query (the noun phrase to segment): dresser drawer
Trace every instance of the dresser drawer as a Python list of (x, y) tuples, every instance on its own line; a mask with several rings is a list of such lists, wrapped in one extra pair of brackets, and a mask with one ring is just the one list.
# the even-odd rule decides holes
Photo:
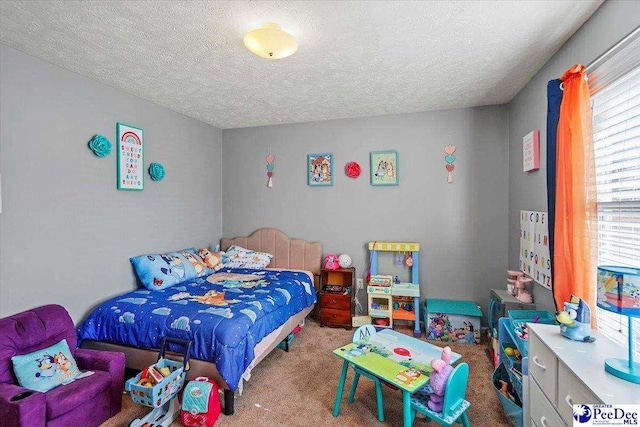
[(337, 293), (339, 294), (320, 293), (320, 304), (321, 310), (330, 309), (341, 309), (346, 310), (350, 312), (351, 308), (351, 298), (349, 294), (345, 295)]
[(529, 398), (530, 402), (530, 415), (533, 425), (540, 427), (564, 427), (568, 426), (563, 421), (561, 417), (554, 408), (534, 381), (530, 381), (530, 394)]
[(603, 403), (600, 399), (575, 376), (564, 363), (560, 362), (558, 368), (558, 399), (557, 406), (560, 414), (567, 424), (570, 425), (573, 423), (573, 404), (588, 404)]
[(344, 325), (351, 326), (351, 315), (350, 311), (346, 310), (328, 309), (323, 307), (320, 312), (321, 322), (322, 325), (335, 325), (344, 326)]
[[(538, 337), (534, 334), (530, 334), (528, 346), (529, 368), (529, 373), (545, 392), (550, 402), (555, 405), (557, 402), (557, 384), (558, 362), (557, 358), (546, 345), (542, 343)], [(538, 421), (535, 422), (539, 425)]]

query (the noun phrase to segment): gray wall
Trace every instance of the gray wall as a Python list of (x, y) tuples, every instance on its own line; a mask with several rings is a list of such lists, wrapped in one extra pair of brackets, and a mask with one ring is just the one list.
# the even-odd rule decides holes
[[(222, 225), (221, 147), (223, 133), (218, 129), (95, 82), (4, 46), (0, 46), (0, 170), (2, 174), (2, 211), (0, 218), (0, 317), (47, 303), (60, 303), (68, 309), (75, 321), (79, 321), (93, 305), (109, 297), (136, 288), (135, 276), (128, 259), (138, 254), (214, 244), (221, 237)], [(97, 158), (86, 146), (94, 134), (102, 134), (115, 142), (116, 122), (124, 122), (144, 129), (145, 164), (155, 161), (164, 164), (167, 174), (162, 182), (153, 182), (145, 175), (145, 191), (117, 191), (115, 149), (109, 157)]]
[[(365, 277), (368, 264), (367, 241), (416, 241), (422, 245), (420, 278), (422, 298), (448, 298), (474, 300), (486, 306), (490, 288), (503, 285), (507, 258), (508, 122), (506, 107), (463, 109), (228, 130), (223, 130), (223, 233), (228, 236), (245, 235), (258, 228), (268, 226), (280, 228), (291, 236), (322, 241), (325, 253), (351, 254), (358, 277)], [(399, 186), (383, 187), (369, 185), (369, 151), (395, 149), (399, 151)], [(307, 153), (333, 152), (335, 159), (335, 184), (330, 187), (311, 187), (307, 186), (306, 163)], [(457, 146), (453, 185), (446, 182), (444, 145), (453, 144)], [(265, 157), (271, 148), (274, 157), (274, 188), (267, 188)], [(357, 180), (346, 177), (343, 166), (350, 161), (356, 161), (362, 166), (362, 174)], [(360, 295), (364, 305), (366, 294), (363, 290)]]
[[(530, 210), (547, 211), (546, 172), (546, 141), (547, 81), (558, 78), (575, 63), (581, 63), (587, 65), (640, 25), (640, 1), (620, 1), (610, 0), (605, 2), (581, 28), (552, 58), (534, 77), (509, 105), (509, 241), (508, 258), (510, 268), (518, 268), (519, 236), (519, 210)], [(534, 129), (540, 129), (541, 163), (540, 171), (526, 173), (522, 172), (522, 137)], [(536, 284), (534, 291), (535, 302), (544, 309), (555, 310), (551, 292)]]

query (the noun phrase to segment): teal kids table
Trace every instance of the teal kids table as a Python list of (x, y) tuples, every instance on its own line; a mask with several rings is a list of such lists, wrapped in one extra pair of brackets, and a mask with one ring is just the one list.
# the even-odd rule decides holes
[[(343, 359), (343, 364), (334, 405), (333, 416), (338, 417), (348, 367), (351, 363), (386, 382), (399, 388), (403, 395), (403, 423), (405, 427), (411, 427), (410, 396), (427, 383), (432, 369), (430, 363), (432, 359), (441, 357), (442, 348), (390, 329), (384, 329), (375, 333), (365, 340), (347, 344), (333, 351), (335, 355)], [(461, 359), (462, 355), (452, 352), (450, 364), (455, 364)]]

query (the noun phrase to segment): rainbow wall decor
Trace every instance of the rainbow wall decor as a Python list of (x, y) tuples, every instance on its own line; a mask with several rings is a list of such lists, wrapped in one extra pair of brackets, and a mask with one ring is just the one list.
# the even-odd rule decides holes
[(143, 190), (144, 186), (143, 136), (143, 130), (126, 124), (117, 123), (117, 139), (118, 143), (117, 188), (120, 190)]

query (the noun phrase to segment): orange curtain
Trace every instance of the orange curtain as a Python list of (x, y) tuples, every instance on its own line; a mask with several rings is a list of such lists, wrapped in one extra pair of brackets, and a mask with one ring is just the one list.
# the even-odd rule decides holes
[(595, 290), (596, 282), (597, 242), (595, 238), (597, 231), (597, 214), (592, 119), (589, 89), (583, 65), (575, 65), (561, 76), (564, 90), (560, 111), (557, 135), (556, 198), (556, 205), (554, 233), (555, 237), (553, 263), (554, 298), (558, 309), (562, 311), (564, 302), (568, 302), (572, 294), (585, 300), (592, 309), (592, 325), (595, 325)]

